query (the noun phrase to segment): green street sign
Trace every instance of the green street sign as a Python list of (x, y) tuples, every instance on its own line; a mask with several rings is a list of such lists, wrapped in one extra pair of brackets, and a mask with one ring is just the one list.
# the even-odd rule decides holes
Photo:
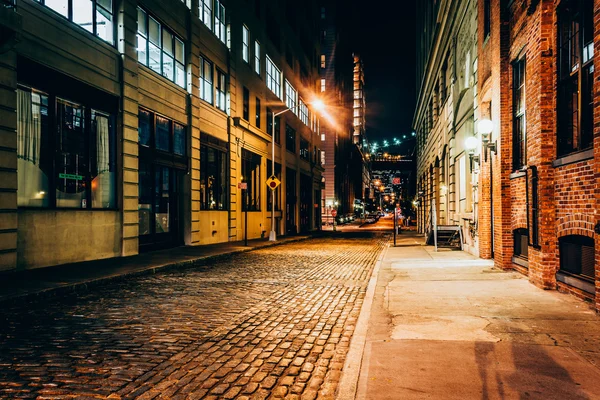
[(60, 173), (59, 176), (60, 179), (64, 179), (79, 180), (83, 180), (83, 176), (79, 175), (71, 174)]

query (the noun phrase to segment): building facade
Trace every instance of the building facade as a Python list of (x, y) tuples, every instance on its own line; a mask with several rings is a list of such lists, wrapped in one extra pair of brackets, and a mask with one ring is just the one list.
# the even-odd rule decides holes
[[(506, 2), (498, 0), (479, 0), (476, 5), (476, 56), (473, 67), (474, 79), (473, 126), (469, 135), (477, 145), (472, 152), (473, 177), (470, 186), (476, 203), (475, 225), (471, 230), (476, 235), (480, 257), (493, 258), (497, 268), (520, 270), (533, 284), (546, 289), (559, 289), (591, 302), (596, 309), (600, 308), (600, 249), (595, 243), (600, 232), (598, 182), (600, 167), (599, 83), (595, 77), (594, 65), (600, 62), (595, 48), (600, 39), (600, 24), (595, 16), (600, 12), (600, 0), (518, 0)], [(419, 185), (422, 195), (421, 207), (428, 208), (427, 201), (444, 204), (442, 192), (437, 185), (436, 163), (432, 161), (427, 146), (435, 129), (425, 129), (426, 102), (421, 102), (415, 121), (422, 139), (419, 164)], [(427, 75), (444, 69), (427, 67), (423, 82), (428, 81)], [(461, 168), (455, 168), (449, 174), (460, 174)], [(485, 128), (477, 122), (485, 120)], [(434, 33), (432, 43), (439, 39)], [(452, 178), (447, 186), (451, 192)], [(446, 7), (443, 0), (438, 6)]]
[[(0, 270), (36, 268), (59, 264), (130, 255), (146, 250), (183, 245), (198, 245), (264, 237), (271, 229), (271, 194), (264, 181), (273, 174), (283, 182), (275, 192), (275, 229), (278, 234), (291, 234), (319, 229), (322, 173), (317, 115), (310, 109), (318, 82), (319, 40), (317, 1), (307, 3), (302, 7), (275, 1), (215, 0), (140, 0), (90, 1), (83, 4), (69, 1), (20, 0), (0, 13), (0, 27), (16, 32), (13, 37), (2, 35), (0, 71), (0, 121), (0, 208), (3, 216), (0, 228)], [(275, 145), (275, 171), (271, 167), (272, 141)], [(273, 114), (289, 109), (273, 122)]]
[(478, 117), (477, 72), (477, 4), (475, 0), (420, 1), (417, 8), (418, 16), (417, 75), (421, 80), (417, 82), (419, 95), (413, 124), (417, 135), (417, 189), (419, 194), (418, 225), (420, 231), (427, 231), (435, 214), (438, 225), (458, 226), (463, 230), (464, 249), (475, 255), (480, 254), (478, 230), (480, 207), (478, 199), (477, 170), (472, 167), (464, 144), (467, 137), (471, 136)]

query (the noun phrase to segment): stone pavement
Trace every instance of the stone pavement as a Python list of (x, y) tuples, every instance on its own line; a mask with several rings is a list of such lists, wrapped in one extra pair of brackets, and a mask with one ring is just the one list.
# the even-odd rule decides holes
[(492, 268), (492, 263), (461, 252), (445, 251), (435, 252), (432, 247), (422, 246), (422, 237), (404, 233), (396, 247), (387, 249), (375, 270), (351, 346), (340, 385), (340, 399), (578, 399), (600, 399), (600, 317), (585, 303), (571, 296), (554, 291), (544, 291), (530, 284), (526, 278), (515, 272), (503, 272)]
[(2, 304), (0, 324), (0, 398), (27, 398), (50, 399), (76, 398), (147, 399), (214, 399), (317, 398), (332, 399), (336, 390), (348, 347), (373, 268), (387, 240), (379, 235), (359, 235), (307, 240), (206, 261), (203, 266), (101, 283), (79, 295), (71, 294), (54, 298), (34, 298)]
[(127, 279), (131, 277), (150, 274), (171, 269), (188, 268), (213, 258), (306, 239), (311, 236), (292, 236), (290, 237), (279, 237), (276, 242), (270, 242), (266, 239), (249, 240), (246, 247), (243, 241), (201, 246), (186, 246), (140, 254), (133, 256), (95, 260), (24, 271), (12, 271), (0, 273), (0, 303), (8, 301), (22, 301), (26, 297), (36, 296), (43, 297), (86, 290), (90, 287), (118, 279)]

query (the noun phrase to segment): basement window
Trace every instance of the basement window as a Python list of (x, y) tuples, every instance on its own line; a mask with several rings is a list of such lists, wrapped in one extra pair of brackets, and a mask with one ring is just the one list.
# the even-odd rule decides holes
[(528, 229), (520, 228), (513, 231), (514, 251), (514, 256), (523, 259), (528, 259)]
[(559, 239), (560, 259), (560, 271), (593, 282), (595, 278), (595, 253), (594, 240), (588, 237), (579, 235), (571, 235)]

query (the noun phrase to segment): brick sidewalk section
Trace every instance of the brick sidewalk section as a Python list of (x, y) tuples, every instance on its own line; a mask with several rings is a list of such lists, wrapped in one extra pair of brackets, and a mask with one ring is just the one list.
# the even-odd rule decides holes
[(127, 257), (104, 259), (76, 263), (32, 270), (0, 273), (0, 303), (11, 301), (22, 301), (24, 297), (35, 296), (47, 297), (53, 295), (85, 290), (92, 286), (117, 279), (126, 279), (134, 276), (150, 274), (166, 270), (191, 267), (212, 258), (258, 249), (263, 247), (283, 244), (307, 239), (311, 236), (293, 236), (291, 237), (281, 237), (275, 242), (270, 242), (265, 239), (248, 240), (248, 246), (244, 246), (244, 242), (233, 242), (202, 246), (187, 246), (158, 251)]
[(0, 327), (0, 398), (87, 398), (250, 399), (283, 398), (296, 399), (333, 398), (349, 344), (375, 262), (388, 239), (381, 236), (342, 236), (309, 240), (232, 255), (199, 267), (115, 281), (97, 286), (79, 296), (74, 294), (54, 299), (36, 299), (4, 307)]

